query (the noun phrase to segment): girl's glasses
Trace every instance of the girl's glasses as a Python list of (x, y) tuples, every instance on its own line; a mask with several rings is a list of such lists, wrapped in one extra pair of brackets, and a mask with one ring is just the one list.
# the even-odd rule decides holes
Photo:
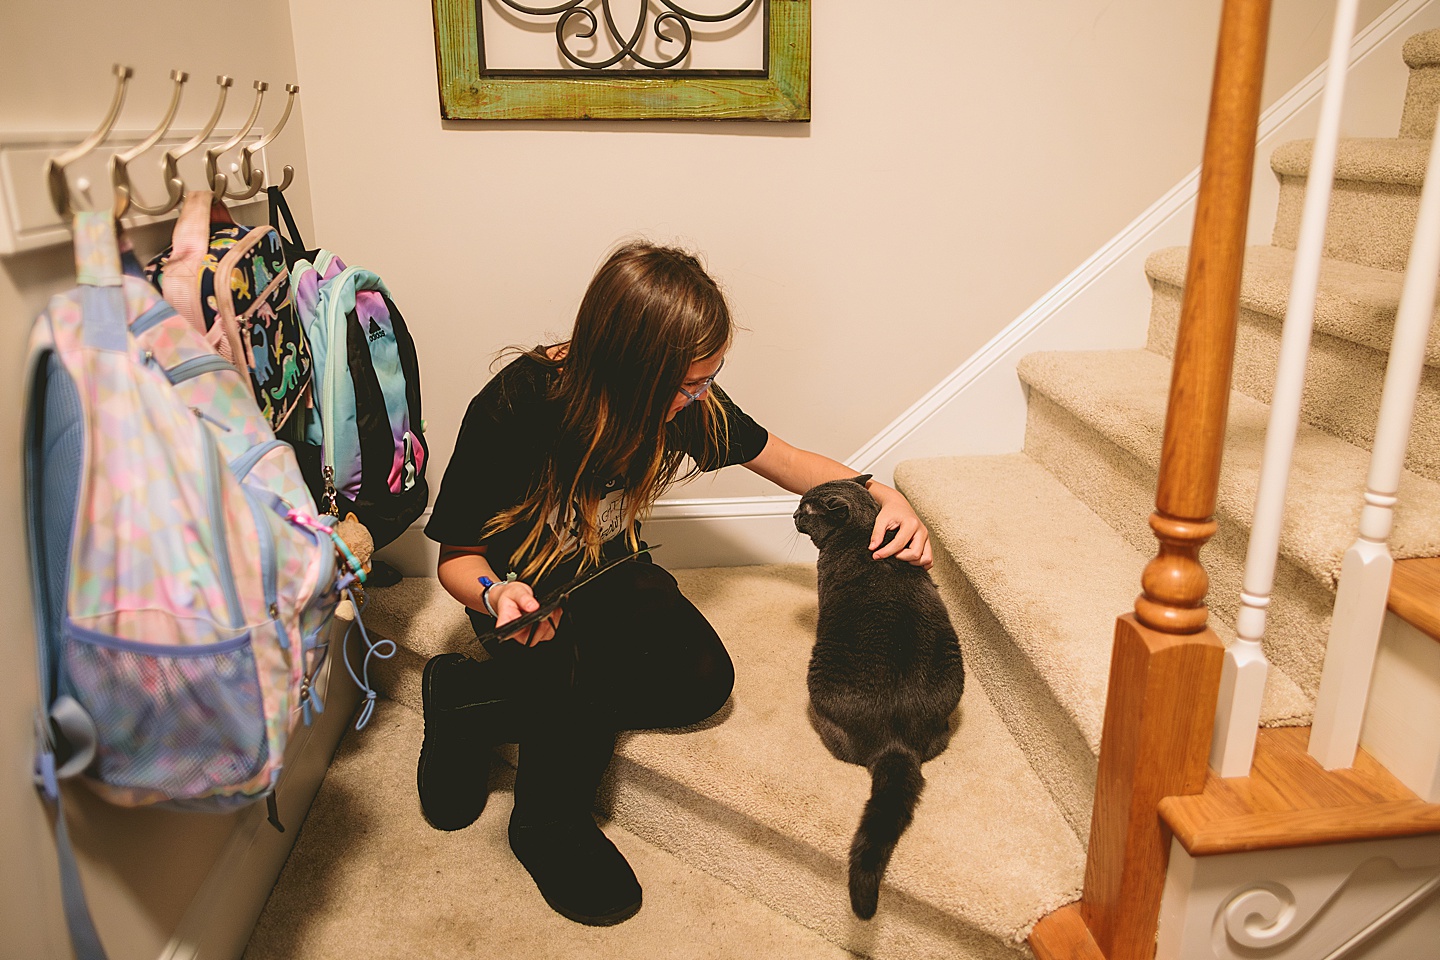
[(679, 387), (679, 391), (687, 397), (686, 406), (697, 400), (707, 392), (722, 369), (725, 361), (722, 359), (721, 363), (714, 374), (697, 382), (699, 389), (693, 392), (686, 389), (684, 385)]

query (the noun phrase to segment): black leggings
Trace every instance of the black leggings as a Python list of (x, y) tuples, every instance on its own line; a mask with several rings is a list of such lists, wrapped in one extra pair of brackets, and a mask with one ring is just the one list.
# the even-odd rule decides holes
[(680, 726), (702, 721), (717, 712), (730, 695), (734, 679), (734, 666), (716, 631), (693, 604), (682, 595), (673, 576), (654, 563), (628, 561), (575, 591), (566, 604), (555, 638), (528, 648), (513, 640), (496, 643), (496, 655), (506, 676), (541, 710), (563, 708), (581, 711), (587, 719), (618, 731)]
[(519, 734), (520, 762), (516, 783), (516, 817), (524, 823), (546, 822), (589, 809), (618, 731), (690, 725), (710, 717), (724, 705), (734, 685), (734, 666), (716, 631), (693, 604), (682, 595), (674, 578), (655, 563), (626, 562), (577, 590), (567, 602), (555, 638), (530, 648), (509, 640), (496, 645), (497, 668), (524, 706)]

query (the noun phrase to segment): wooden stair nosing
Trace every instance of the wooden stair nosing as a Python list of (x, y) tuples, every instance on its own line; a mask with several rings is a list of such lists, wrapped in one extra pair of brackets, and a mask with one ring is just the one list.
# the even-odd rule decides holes
[(1440, 643), (1440, 557), (1403, 559), (1395, 562), (1388, 597), (1388, 608), (1399, 617)]
[(1212, 771), (1201, 794), (1168, 797), (1159, 802), (1160, 815), (1189, 854), (1201, 856), (1440, 833), (1440, 805), (1421, 800), (1364, 750), (1359, 750), (1353, 767), (1327, 772), (1307, 753), (1309, 727), (1259, 730), (1254, 764), (1249, 777), (1219, 778)]
[(1104, 954), (1097, 945), (1084, 921), (1079, 902), (1064, 906), (1041, 919), (1033, 929), (1028, 942), (1037, 960), (1105, 960)]

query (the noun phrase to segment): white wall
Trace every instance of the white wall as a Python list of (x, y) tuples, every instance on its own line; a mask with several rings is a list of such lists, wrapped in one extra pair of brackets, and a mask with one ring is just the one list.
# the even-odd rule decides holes
[[(442, 468), (466, 402), (488, 375), (487, 363), (499, 347), (565, 333), (592, 269), (615, 239), (637, 233), (697, 246), (725, 285), (745, 327), (724, 379), (746, 409), (781, 436), (838, 455), (851, 453), (1192, 168), (1198, 161), (1219, 4), (1032, 0), (984, 6), (921, 0), (883, 16), (873, 4), (814, 4), (814, 121), (807, 124), (444, 122), (438, 116), (431, 14), (422, 5), (315, 0), (293, 5), (321, 241), (375, 266), (392, 284), (418, 331), (435, 468)], [(1311, 0), (1277, 2), (1266, 93), (1281, 94), (1322, 59), (1329, 29), (1328, 5)], [(725, 479), (715, 493), (769, 493), (768, 486)], [(1365, 20), (1386, 4), (1369, 0)]]
[[(1199, 163), (1220, 4), (1139, 0), (1029, 0), (984, 5), (925, 0), (898, 5), (814, 3), (812, 124), (641, 122), (444, 122), (438, 114), (432, 20), (426, 5), (363, 0), (292, 0), (299, 66), (311, 109), (306, 115), (320, 241), (382, 272), (412, 323), (421, 355), (434, 480), (438, 483), (467, 401), (490, 375), (488, 364), (501, 347), (565, 335), (586, 282), (612, 242), (636, 234), (697, 247), (725, 286), (745, 328), (723, 377), (726, 387), (759, 422), (792, 442), (844, 459), (860, 448)], [(1265, 89), (1268, 104), (1324, 60), (1332, 6), (1317, 0), (1276, 0)], [(674, 492), (675, 497), (729, 497), (779, 492), (738, 467)], [(1362, 25), (1386, 6), (1385, 0), (1363, 0)]]
[[(237, 79), (223, 124), (237, 125), (251, 108), (251, 80), (267, 79), (275, 91), (296, 78), (288, 8), (284, 0), (256, 0), (243, 6), (209, 0), (6, 0), (0, 11), (0, 130), (11, 134), (90, 130), (102, 119), (113, 89), (112, 62), (127, 63), (136, 69), (119, 128), (149, 129), (159, 121), (170, 94), (169, 70), (184, 68), (193, 75), (175, 126), (199, 128), (214, 106), (215, 74), (226, 73)], [(32, 320), (51, 295), (74, 285), (73, 257), (64, 247), (0, 258), (0, 382), (7, 384), (0, 427), (0, 449), (12, 451), (0, 468), (0, 540), (10, 561), (10, 575), (0, 582), (0, 609), (6, 610), (5, 661), (10, 684), (0, 706), (0, 957), (37, 960), (70, 956), (61, 910), (51, 824), (30, 780), (35, 678), (21, 510), (20, 418), (25, 347)], [(112, 960), (154, 958), (162, 952), (229, 836), (236, 818), (121, 810), (98, 802), (81, 789), (67, 795), (72, 828), (97, 923)], [(273, 161), (297, 164), (301, 181), (292, 189), (301, 219), (310, 220), (303, 124), (294, 123), (274, 145)], [(166, 241), (163, 229), (150, 229), (137, 236), (137, 246), (151, 253)], [(136, 174), (151, 197), (158, 197), (158, 175)], [(261, 116), (272, 124), (281, 105), (277, 96)]]

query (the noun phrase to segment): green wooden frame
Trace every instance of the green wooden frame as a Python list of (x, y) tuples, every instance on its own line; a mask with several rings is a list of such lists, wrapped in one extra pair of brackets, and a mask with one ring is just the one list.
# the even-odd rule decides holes
[(626, 74), (597, 77), (577, 70), (575, 78), (490, 77), (480, 75), (476, 0), (433, 0), (441, 114), (445, 119), (502, 120), (654, 119), (810, 121), (810, 0), (770, 0), (768, 76), (753, 78)]

